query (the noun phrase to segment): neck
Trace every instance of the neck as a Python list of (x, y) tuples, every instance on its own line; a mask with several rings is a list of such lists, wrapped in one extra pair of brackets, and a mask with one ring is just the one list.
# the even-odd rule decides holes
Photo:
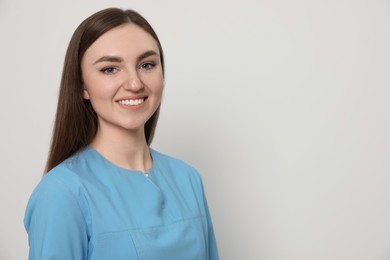
[(143, 128), (133, 131), (124, 130), (122, 131), (109, 131), (99, 128), (96, 136), (90, 145), (93, 147), (102, 155), (107, 159), (118, 166), (127, 169), (141, 171), (145, 174), (152, 167), (153, 163), (145, 137)]

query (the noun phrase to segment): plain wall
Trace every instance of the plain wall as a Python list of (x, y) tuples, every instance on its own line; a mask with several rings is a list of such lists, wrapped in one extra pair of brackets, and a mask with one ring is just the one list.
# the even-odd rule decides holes
[(196, 167), (202, 174), (218, 240), (221, 259), (232, 260), (347, 260), (390, 260), (390, 2), (383, 0), (299, 0), (182, 1), (178, 0), (154, 1), (86, 1), (0, 0), (0, 84), (1, 88), (0, 117), (1, 171), (0, 180), (0, 260), (26, 260), (28, 252), (27, 236), (22, 223), (27, 200), (41, 177), (47, 154), (56, 106), (58, 89), (65, 51), (72, 33), (80, 22), (95, 11), (112, 6), (136, 9), (152, 23), (161, 39), (167, 60), (166, 85), (161, 115), (153, 148), (180, 158)]

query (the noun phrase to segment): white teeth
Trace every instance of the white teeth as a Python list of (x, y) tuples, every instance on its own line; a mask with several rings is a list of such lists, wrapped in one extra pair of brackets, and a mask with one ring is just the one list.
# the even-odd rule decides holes
[(132, 106), (142, 104), (144, 101), (144, 99), (132, 99), (128, 100), (121, 100), (117, 102), (121, 104), (123, 105)]

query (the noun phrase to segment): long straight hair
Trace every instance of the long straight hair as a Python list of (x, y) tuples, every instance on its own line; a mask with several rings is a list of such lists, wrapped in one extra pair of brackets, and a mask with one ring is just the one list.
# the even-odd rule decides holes
[[(75, 31), (70, 41), (66, 54), (63, 69), (56, 114), (53, 132), (49, 154), (45, 170), (46, 173), (69, 157), (90, 144), (96, 135), (98, 127), (98, 118), (89, 100), (85, 100), (82, 96), (83, 90), (83, 84), (81, 66), (81, 61), (85, 52), (101, 35), (110, 30), (123, 24), (132, 23), (140, 27), (152, 36), (156, 41), (158, 45), (163, 74), (164, 74), (164, 64), (163, 51), (159, 40), (155, 32), (149, 23), (138, 13), (132, 10), (123, 10), (116, 8), (109, 8), (100, 11), (92, 15), (83, 21)], [(147, 122), (144, 127), (145, 136), (148, 146), (152, 141), (159, 115), (160, 105), (155, 112)]]

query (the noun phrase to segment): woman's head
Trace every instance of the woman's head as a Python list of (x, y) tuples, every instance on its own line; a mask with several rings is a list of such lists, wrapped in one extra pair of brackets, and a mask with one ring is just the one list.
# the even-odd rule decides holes
[[(153, 38), (157, 44), (162, 72), (164, 71), (164, 61), (162, 48), (158, 38), (152, 27), (141, 15), (134, 11), (109, 8), (98, 12), (89, 17), (81, 23), (74, 33), (68, 47), (65, 59), (60, 90), (56, 117), (51, 147), (46, 169), (48, 171), (79, 150), (89, 144), (95, 136), (98, 129), (98, 116), (93, 108), (89, 99), (85, 99), (84, 90), (83, 73), (81, 63), (86, 52), (97, 39), (110, 30), (129, 24), (135, 25), (141, 29)], [(144, 130), (147, 143), (151, 143), (158, 118), (159, 111), (159, 107), (145, 124)]]

